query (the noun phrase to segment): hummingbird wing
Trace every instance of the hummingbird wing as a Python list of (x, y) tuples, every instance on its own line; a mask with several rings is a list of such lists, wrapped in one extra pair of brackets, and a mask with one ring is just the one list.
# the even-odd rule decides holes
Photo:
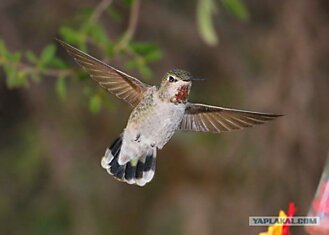
[(68, 44), (62, 41), (57, 39), (57, 41), (61, 44), (80, 66), (81, 66), (89, 73), (91, 78), (97, 82), (101, 87), (105, 89), (109, 92), (115, 95), (119, 98), (122, 99), (134, 107), (140, 102), (143, 97), (144, 91), (150, 86), (133, 77), (104, 63), (97, 59)]
[(189, 131), (210, 132), (217, 133), (241, 129), (264, 123), (282, 115), (271, 114), (232, 109), (201, 104), (188, 103), (185, 112), (184, 116), (181, 123), (179, 127), (180, 130)]

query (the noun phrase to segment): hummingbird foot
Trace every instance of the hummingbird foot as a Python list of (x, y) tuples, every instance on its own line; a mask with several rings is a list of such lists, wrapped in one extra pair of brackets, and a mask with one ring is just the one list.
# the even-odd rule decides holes
[(135, 137), (134, 141), (138, 142), (139, 144), (141, 140), (141, 135), (139, 134)]

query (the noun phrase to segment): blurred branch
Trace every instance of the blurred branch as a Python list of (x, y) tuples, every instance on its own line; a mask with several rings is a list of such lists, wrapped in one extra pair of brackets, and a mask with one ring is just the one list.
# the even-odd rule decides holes
[(38, 69), (34, 66), (29, 65), (21, 62), (16, 65), (19, 70), (24, 70), (28, 73), (39, 73), (42, 75), (54, 77), (64, 77), (71, 76), (75, 74), (71, 69), (61, 69), (49, 68), (45, 70), (41, 69)]
[[(80, 34), (84, 36), (88, 35), (87, 34), (87, 31), (91, 29), (89, 28), (95, 27), (95, 25), (99, 20), (99, 19), (106, 9), (112, 4), (113, 0), (103, 0), (98, 4), (90, 16), (88, 20), (84, 23), (82, 25), (80, 29)], [(85, 42), (89, 41), (87, 37), (80, 37), (84, 39), (83, 41)]]
[(138, 19), (139, 13), (140, 1), (139, 0), (135, 0), (134, 2), (133, 0), (133, 4), (130, 11), (130, 17), (127, 29), (123, 36), (119, 42), (114, 49), (114, 53), (120, 52), (122, 50), (127, 47), (133, 36), (136, 30)]
[(98, 21), (103, 12), (112, 4), (113, 0), (105, 0), (101, 1), (95, 9), (90, 17), (88, 22), (94, 22)]

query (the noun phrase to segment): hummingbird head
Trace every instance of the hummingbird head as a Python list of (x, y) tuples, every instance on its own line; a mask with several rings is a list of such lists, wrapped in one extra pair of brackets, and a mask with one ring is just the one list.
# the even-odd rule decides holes
[(173, 69), (166, 73), (163, 78), (160, 86), (159, 91), (160, 97), (174, 103), (185, 103), (187, 100), (190, 90), (192, 84), (192, 80), (194, 80), (192, 76), (189, 72), (183, 70), (177, 69)]

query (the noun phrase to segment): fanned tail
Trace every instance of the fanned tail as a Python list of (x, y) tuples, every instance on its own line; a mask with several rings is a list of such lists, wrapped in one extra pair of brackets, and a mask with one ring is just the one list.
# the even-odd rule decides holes
[(114, 176), (118, 180), (126, 182), (130, 184), (135, 184), (140, 186), (144, 186), (147, 183), (151, 181), (154, 176), (156, 164), (156, 149), (154, 148), (149, 151), (149, 153), (144, 156), (140, 156), (139, 158), (131, 158), (136, 160), (129, 161), (121, 166), (119, 163), (119, 161), (122, 144), (122, 135), (115, 140), (111, 146), (107, 149), (103, 158), (101, 162), (102, 167), (107, 170), (108, 173)]

